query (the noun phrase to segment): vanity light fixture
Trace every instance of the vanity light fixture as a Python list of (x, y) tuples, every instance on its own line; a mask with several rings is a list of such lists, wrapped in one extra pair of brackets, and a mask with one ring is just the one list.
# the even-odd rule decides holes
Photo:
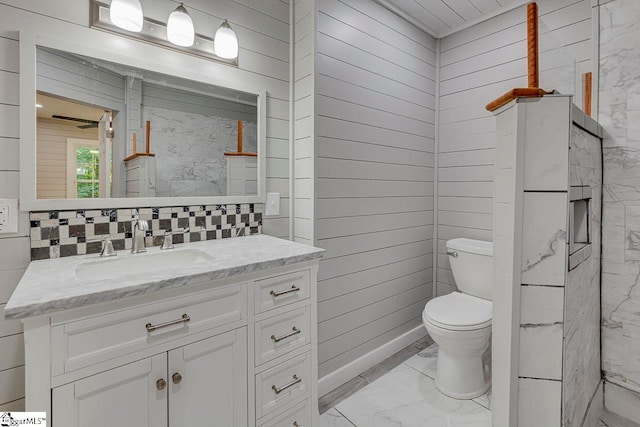
[(128, 31), (139, 32), (143, 29), (143, 13), (141, 4), (139, 0), (112, 0), (110, 7), (110, 19), (112, 23), (118, 27)]
[(217, 56), (227, 59), (235, 59), (238, 55), (238, 41), (235, 33), (226, 19), (225, 19), (216, 32), (214, 39), (214, 51)]
[(140, 7), (139, 12), (141, 29), (129, 29), (116, 20), (117, 14), (113, 12), (114, 5), (125, 4), (132, 10), (131, 4), (140, 5), (139, 0), (112, 0), (111, 5), (104, 3), (104, 0), (89, 0), (91, 7), (91, 27), (139, 40), (163, 46), (170, 49), (234, 66), (238, 66), (238, 42), (235, 34), (226, 20), (222, 24), (216, 33), (216, 43), (212, 37), (195, 33), (192, 19), (182, 3), (171, 13), (166, 24), (143, 16)]
[(181, 3), (169, 16), (167, 23), (167, 37), (170, 42), (176, 45), (184, 47), (188, 47), (194, 45), (195, 34), (193, 22), (184, 5)]

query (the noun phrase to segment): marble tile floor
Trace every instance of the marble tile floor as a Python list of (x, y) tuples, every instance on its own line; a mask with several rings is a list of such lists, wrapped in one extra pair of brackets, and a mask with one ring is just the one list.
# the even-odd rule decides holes
[(435, 343), (428, 334), (420, 339), (409, 345), (341, 386), (319, 398), (319, 412), (322, 414), (356, 392), (377, 379), (413, 356)]
[(400, 363), (395, 367), (375, 380), (361, 386), (353, 394), (336, 404), (320, 416), (320, 427), (446, 427), (457, 426), (490, 427), (492, 422), (491, 407), (491, 391), (477, 399), (469, 400), (458, 400), (447, 397), (436, 389), (434, 381), (437, 359), (437, 343), (432, 345)]
[(599, 427), (640, 427), (640, 425), (634, 422), (620, 416), (616, 414), (609, 412), (605, 410), (601, 417)]

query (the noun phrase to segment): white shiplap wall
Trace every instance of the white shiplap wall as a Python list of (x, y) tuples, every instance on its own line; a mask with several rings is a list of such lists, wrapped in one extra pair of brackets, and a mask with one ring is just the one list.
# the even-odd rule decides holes
[[(510, 89), (516, 87), (526, 87), (526, 8), (523, 6), (442, 39), (441, 44), (438, 175), (437, 280), (437, 294), (443, 294), (455, 289), (445, 248), (446, 240), (458, 237), (491, 240), (493, 225), (493, 182), (495, 131), (495, 117), (485, 110), (485, 105)], [(575, 102), (581, 106), (580, 75), (592, 69), (591, 22), (591, 0), (539, 0), (540, 58), (540, 83), (543, 89), (576, 94)]]
[(37, 118), (37, 148), (36, 152), (37, 160), (37, 169), (36, 193), (38, 198), (47, 199), (63, 199), (67, 197), (67, 139), (72, 138), (89, 140), (98, 141), (98, 128), (79, 129), (77, 124), (66, 121), (44, 118)]
[(314, 170), (315, 164), (314, 157), (315, 147), (314, 143), (315, 79), (315, 41), (316, 13), (314, 0), (297, 0), (294, 5), (293, 54), (294, 70), (292, 78), (293, 82), (294, 114), (293, 146), (294, 160), (294, 197), (293, 240), (310, 245), (314, 244), (314, 199), (315, 189)]
[(319, 376), (327, 375), (420, 325), (422, 309), (432, 294), (433, 174), (435, 106), (435, 40), (371, 0), (321, 0), (316, 2), (316, 43), (314, 83), (314, 137), (315, 215), (314, 244), (329, 251), (321, 263), (319, 277)]
[[(0, 102), (0, 198), (18, 198), (19, 190), (19, 102), (18, 85), (19, 73), (18, 34), (14, 32), (0, 31)], [(22, 410), (24, 406), (24, 347), (21, 321), (7, 321), (0, 314), (0, 411), (11, 410)], [(19, 217), (19, 233), (15, 235), (0, 235), (0, 310), (2, 310), (29, 263), (30, 255), (27, 218), (24, 214)]]
[[(222, 0), (213, 2), (208, 0), (192, 0), (184, 2), (193, 19), (197, 32), (212, 36), (223, 17), (228, 19), (238, 36), (240, 47), (239, 68), (216, 66), (207, 61), (185, 56), (186, 65), (201, 64), (202, 72), (214, 73), (222, 82), (245, 81), (267, 90), (267, 191), (281, 193), (281, 210), (279, 216), (264, 218), (263, 233), (288, 238), (289, 169), (289, 2), (280, 0)], [(19, 86), (18, 31), (36, 31), (58, 38), (66, 38), (77, 45), (105, 37), (101, 31), (88, 29), (89, 19), (89, 2), (84, 0), (67, 0), (55, 2), (45, 2), (37, 0), (7, 0), (0, 5), (0, 79), (0, 197), (18, 197), (19, 189)], [(0, 315), (0, 410), (19, 410), (24, 404), (24, 361), (21, 328), (19, 322), (5, 322)], [(19, 236), (0, 235), (0, 310), (6, 302), (29, 262), (29, 225), (27, 215), (21, 214)], [(142, 0), (145, 16), (164, 22), (177, 3), (167, 0)], [(141, 48), (151, 56), (158, 57), (158, 48), (143, 44)], [(119, 52), (126, 56), (126, 48)]]

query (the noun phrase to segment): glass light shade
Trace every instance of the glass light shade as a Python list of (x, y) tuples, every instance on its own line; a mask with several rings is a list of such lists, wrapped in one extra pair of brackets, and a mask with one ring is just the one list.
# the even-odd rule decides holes
[(182, 4), (180, 4), (169, 16), (167, 24), (167, 37), (170, 42), (176, 45), (186, 47), (192, 46), (194, 42), (195, 33), (192, 19)]
[(143, 13), (141, 4), (139, 0), (112, 0), (110, 7), (110, 19), (113, 24), (123, 29), (134, 32), (140, 32), (143, 27)]
[(214, 51), (217, 56), (227, 59), (235, 59), (238, 55), (238, 43), (236, 35), (227, 21), (226, 19), (217, 30), (214, 39)]

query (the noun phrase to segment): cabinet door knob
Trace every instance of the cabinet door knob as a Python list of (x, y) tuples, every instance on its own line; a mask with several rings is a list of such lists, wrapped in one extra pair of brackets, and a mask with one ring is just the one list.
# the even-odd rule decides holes
[(176, 372), (172, 376), (172, 380), (174, 384), (179, 384), (182, 380), (182, 375)]
[(293, 424), (294, 427), (300, 427), (300, 424), (296, 421), (294, 421)]
[(167, 384), (165, 380), (161, 378), (156, 381), (156, 387), (158, 391), (164, 390)]

